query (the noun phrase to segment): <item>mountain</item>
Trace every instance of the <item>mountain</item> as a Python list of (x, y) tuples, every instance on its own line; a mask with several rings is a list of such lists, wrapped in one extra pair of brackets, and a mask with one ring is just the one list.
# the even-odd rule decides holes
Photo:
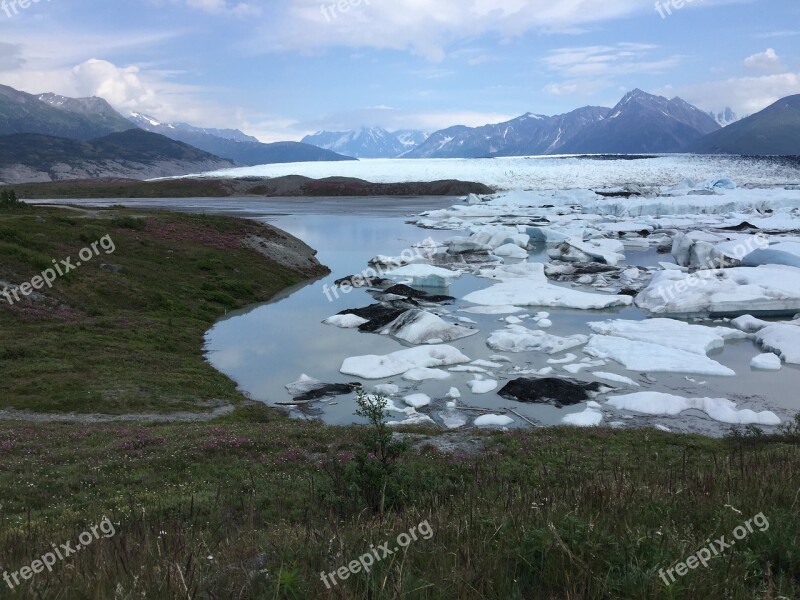
[(416, 131), (406, 130), (394, 133), (381, 128), (363, 128), (358, 130), (339, 132), (323, 131), (304, 137), (302, 142), (349, 156), (357, 158), (395, 158), (413, 148), (426, 138), (426, 134)]
[(414, 130), (402, 130), (396, 131), (393, 134), (408, 151), (420, 145), (426, 141), (429, 136), (429, 134), (425, 132)]
[(691, 143), (721, 127), (711, 116), (679, 98), (670, 99), (646, 93), (637, 89), (628, 93), (603, 119), (591, 124), (560, 148), (563, 153), (595, 154), (616, 153), (624, 154), (647, 153), (665, 153), (682, 152)]
[(715, 114), (712, 110), (709, 114), (722, 128), (733, 123), (739, 120), (739, 118), (735, 112), (729, 107), (727, 107), (722, 111)]
[(9, 183), (34, 182), (98, 178), (116, 178), (145, 179), (174, 176), (234, 167), (234, 163), (165, 137), (135, 128), (130, 130), (112, 134), (90, 141), (83, 141), (29, 133), (0, 136), (0, 180)]
[(243, 165), (255, 165), (297, 162), (342, 161), (354, 159), (312, 145), (294, 142), (282, 142), (267, 144), (260, 143), (257, 139), (238, 130), (201, 128), (182, 123), (173, 124), (160, 122), (152, 117), (138, 113), (132, 113), (131, 120), (144, 130), (163, 135), (171, 139), (185, 143), (217, 156), (232, 160)]
[(561, 153), (563, 147), (582, 131), (593, 124), (602, 121), (609, 112), (608, 108), (588, 106), (563, 115), (549, 117), (530, 113), (503, 123), (473, 128), (462, 126), (455, 126), (432, 134), (423, 144), (403, 156), (409, 158), (471, 158), (501, 156), (518, 156)]
[(800, 155), (800, 95), (793, 95), (782, 99), (760, 112), (736, 122), (697, 141), (689, 146), (689, 150), (696, 153), (715, 154), (766, 155)]
[(70, 99), (44, 93), (41, 98), (0, 84), (0, 136), (18, 133), (32, 133), (81, 140), (89, 140), (112, 133), (132, 129), (133, 125), (118, 113), (103, 100), (96, 98)]
[(204, 128), (197, 127), (184, 123), (163, 123), (150, 116), (135, 112), (131, 112), (128, 119), (142, 129), (170, 137), (169, 133), (176, 132), (182, 132), (198, 134), (204, 134), (228, 140), (239, 142), (250, 142), (259, 143), (259, 139), (248, 135), (237, 129), (226, 129)]

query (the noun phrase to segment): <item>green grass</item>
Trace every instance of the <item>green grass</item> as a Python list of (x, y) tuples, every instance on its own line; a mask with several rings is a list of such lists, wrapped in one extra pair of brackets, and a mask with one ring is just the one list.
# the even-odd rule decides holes
[[(411, 452), (400, 461), (404, 506), (381, 516), (366, 509), (361, 497), (341, 475), (358, 449), (363, 428), (338, 428), (290, 421), (267, 410), (250, 407), (216, 423), (165, 425), (0, 425), (0, 566), (16, 571), (47, 551), (51, 542), (66, 543), (107, 515), (115, 522), (116, 536), (93, 544), (8, 597), (73, 598), (349, 598), (476, 599), (587, 598), (666, 599), (685, 598), (771, 599), (800, 597), (800, 519), (797, 496), (800, 489), (800, 449), (797, 438), (718, 440), (648, 431), (546, 429), (483, 436), (487, 449), (477, 457), (441, 454), (429, 448)], [(755, 531), (733, 549), (667, 587), (657, 575), (716, 539), (761, 512), (770, 521), (768, 532)], [(318, 576), (346, 564), (427, 519), (435, 534), (376, 564), (372, 573), (354, 575), (329, 592)]]
[[(204, 333), (224, 312), (271, 298), (275, 293), (305, 278), (242, 246), (241, 241), (247, 234), (272, 235), (258, 224), (233, 219), (152, 212), (143, 217), (121, 210), (99, 210), (89, 216), (82, 211), (38, 208), (0, 211), (0, 279), (19, 285), (69, 256), (77, 263), (79, 251), (108, 235), (116, 248), (110, 255), (100, 246), (100, 255), (56, 280), (42, 302), (10, 304), (0, 297), (0, 372), (4, 373), (0, 407), (55, 412), (63, 411), (117, 413), (153, 411), (206, 410), (210, 403), (235, 403), (242, 400), (234, 384), (203, 361), (202, 346)], [(114, 270), (102, 269), (102, 264), (111, 265)]]

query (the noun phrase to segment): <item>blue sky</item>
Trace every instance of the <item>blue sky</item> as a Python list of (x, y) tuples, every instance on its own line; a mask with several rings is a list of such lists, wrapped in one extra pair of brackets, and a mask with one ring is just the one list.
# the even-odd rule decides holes
[(719, 110), (729, 105), (742, 115), (752, 113), (783, 96), (800, 93), (800, 4), (795, 0), (696, 0), (676, 9), (671, 1), (663, 19), (652, 0), (342, 0), (339, 7), (328, 1), (324, 12), (320, 0), (283, 0), (276, 2), (241, 0), (41, 0), (14, 11), (7, 0), (8, 14), (0, 3), (0, 82), (30, 92), (54, 92), (72, 96), (101, 95), (122, 111), (136, 110), (166, 121), (185, 121), (199, 125), (240, 128), (266, 141), (298, 138), (317, 129), (345, 129), (363, 125), (432, 130), (456, 124), (478, 125), (530, 113), (559, 114), (587, 104), (613, 106), (625, 92), (636, 87), (670, 96), (678, 95), (706, 110)]

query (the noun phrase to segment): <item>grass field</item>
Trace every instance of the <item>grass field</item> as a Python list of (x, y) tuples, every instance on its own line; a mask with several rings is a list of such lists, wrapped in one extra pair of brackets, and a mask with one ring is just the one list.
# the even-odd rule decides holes
[[(224, 310), (263, 300), (308, 276), (279, 266), (241, 245), (242, 236), (264, 232), (258, 225), (229, 219), (153, 213), (142, 219), (130, 212), (19, 208), (0, 212), (0, 279), (20, 283), (108, 234), (117, 246), (56, 281), (38, 302), (0, 307), (0, 407), (59, 413), (66, 411), (109, 413), (205, 410), (217, 400), (237, 405), (233, 413), (206, 423), (69, 423), (0, 421), (0, 592), (0, 598), (83, 599), (304, 599), (683, 599), (772, 600), (800, 598), (800, 425), (770, 437), (747, 431), (723, 440), (642, 430), (546, 428), (509, 433), (463, 430), (453, 453), (436, 450), (441, 431), (411, 430), (387, 470), (376, 455), (374, 428), (336, 427), (290, 420), (279, 412), (244, 400), (231, 382), (203, 362), (202, 333)], [(732, 531), (758, 514), (768, 521), (707, 562), (667, 585), (661, 575), (722, 536), (732, 542)], [(114, 525), (113, 535), (98, 537), (38, 574), (31, 567), (62, 544), (74, 545), (106, 518)], [(392, 552), (352, 575), (339, 569), (383, 546)], [(394, 551), (399, 536), (425, 522), (432, 533)], [(338, 571), (335, 586), (320, 577)]]

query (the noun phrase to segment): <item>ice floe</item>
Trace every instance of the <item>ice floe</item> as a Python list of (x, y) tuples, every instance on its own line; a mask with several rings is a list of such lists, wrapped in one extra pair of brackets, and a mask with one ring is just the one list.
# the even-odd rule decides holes
[(585, 410), (581, 412), (567, 415), (562, 420), (563, 424), (581, 427), (591, 427), (600, 425), (603, 420), (601, 405), (593, 401), (589, 401)]
[(426, 264), (410, 264), (388, 272), (385, 275), (389, 278), (402, 281), (402, 282), (415, 287), (424, 287), (441, 288), (448, 287), (452, 281), (461, 277), (462, 273), (458, 271), (454, 271)]
[(487, 340), (487, 345), (494, 350), (515, 353), (534, 351), (538, 351), (550, 354), (555, 354), (585, 344), (588, 340), (588, 336), (579, 334), (563, 337), (552, 335), (540, 330), (532, 330), (520, 325), (509, 325), (504, 329), (493, 332)]
[(361, 377), (365, 379), (382, 379), (403, 374), (415, 368), (432, 368), (470, 362), (471, 359), (452, 346), (444, 345), (424, 346), (401, 350), (385, 355), (368, 355), (351, 357), (344, 360), (340, 370), (341, 373)]
[(704, 412), (711, 418), (717, 421), (730, 424), (755, 424), (775, 426), (781, 423), (780, 418), (771, 411), (755, 412), (749, 409), (737, 410), (736, 403), (726, 399), (701, 398), (691, 399), (658, 392), (640, 392), (632, 394), (608, 398), (608, 404), (620, 410), (627, 410), (644, 414), (664, 416), (675, 416), (685, 411), (694, 409)]
[(422, 310), (409, 310), (376, 332), (385, 335), (390, 335), (414, 345), (433, 343), (441, 343), (453, 341), (477, 334), (479, 330), (466, 327), (462, 325), (448, 323), (438, 316)]
[(669, 316), (712, 315), (726, 315), (735, 316), (742, 313), (748, 313), (752, 315), (794, 312), (800, 311), (800, 268), (778, 265), (742, 267), (688, 274), (677, 271), (658, 271), (653, 277), (649, 285), (636, 297), (636, 305), (654, 314)]
[(791, 364), (800, 364), (800, 320), (787, 323), (776, 323), (763, 328), (756, 335), (756, 340), (766, 351), (776, 353), (785, 362)]
[(754, 357), (751, 362), (751, 367), (760, 370), (769, 370), (776, 371), (781, 370), (782, 366), (781, 358), (777, 355), (772, 353), (767, 353)]
[(672, 372), (716, 376), (736, 376), (733, 370), (704, 355), (649, 342), (635, 341), (623, 337), (594, 335), (583, 350), (589, 355), (604, 359), (610, 359), (622, 364), (627, 370), (645, 372)]
[(513, 423), (514, 419), (505, 415), (487, 414), (474, 419), (474, 425), (478, 427), (503, 427)]

